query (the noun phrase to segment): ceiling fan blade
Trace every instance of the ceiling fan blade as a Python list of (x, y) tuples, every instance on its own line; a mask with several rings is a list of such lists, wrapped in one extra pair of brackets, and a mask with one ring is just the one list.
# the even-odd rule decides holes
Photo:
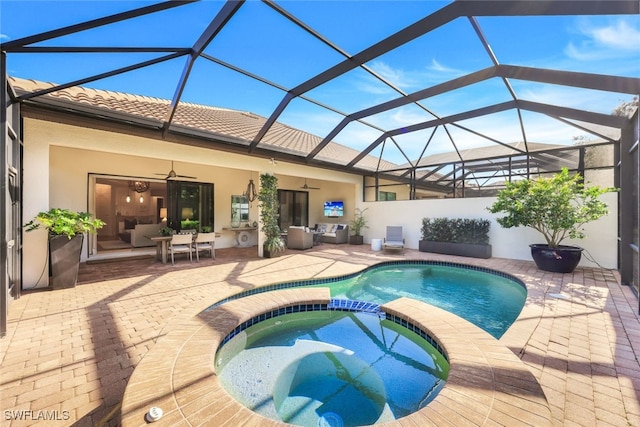
[(154, 175), (159, 175), (164, 176), (164, 179), (167, 180), (178, 178), (198, 179), (196, 178), (198, 177), (183, 175), (178, 175), (175, 171), (173, 167), (173, 160), (171, 163), (172, 165), (170, 171), (167, 173), (154, 173)]
[(303, 186), (299, 187), (302, 189), (309, 190), (317, 190), (321, 189), (317, 187), (312, 187), (308, 185), (305, 177), (305, 182)]

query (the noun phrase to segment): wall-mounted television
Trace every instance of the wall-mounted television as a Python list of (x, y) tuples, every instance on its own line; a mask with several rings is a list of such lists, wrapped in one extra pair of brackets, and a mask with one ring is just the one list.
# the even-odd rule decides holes
[(324, 204), (324, 217), (340, 217), (344, 216), (344, 205), (343, 201), (325, 201)]

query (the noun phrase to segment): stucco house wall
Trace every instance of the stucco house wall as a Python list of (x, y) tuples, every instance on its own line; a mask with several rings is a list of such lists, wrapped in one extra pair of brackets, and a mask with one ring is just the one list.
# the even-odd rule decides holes
[[(297, 190), (304, 185), (304, 177), (311, 178), (319, 190), (309, 190), (310, 204), (310, 224), (326, 221), (322, 215), (322, 204), (324, 200), (344, 199), (347, 214), (352, 216), (356, 206), (357, 195), (361, 193), (361, 180), (359, 176), (265, 159), (148, 139), (119, 133), (40, 120), (26, 117), (24, 121), (24, 213), (25, 223), (39, 212), (56, 206), (79, 211), (93, 211), (89, 174), (163, 179), (155, 173), (169, 172), (171, 160), (175, 161), (174, 169), (180, 174), (196, 176), (198, 182), (210, 182), (215, 184), (215, 231), (221, 234), (215, 244), (219, 248), (235, 246), (235, 233), (222, 230), (230, 226), (231, 206), (231, 195), (241, 195), (245, 190), (250, 178), (259, 186), (259, 174), (266, 172), (276, 174), (279, 180), (279, 188)], [(44, 230), (24, 234), (23, 259), (23, 285), (25, 289), (47, 286), (47, 236)], [(81, 262), (90, 258), (89, 239), (85, 239)], [(251, 221), (259, 219), (257, 199), (250, 209)], [(256, 235), (254, 244), (261, 243), (261, 236)]]
[[(407, 201), (362, 203), (362, 208), (369, 208), (366, 212), (370, 227), (364, 231), (365, 242), (370, 242), (372, 238), (384, 238), (387, 225), (400, 225), (404, 227), (406, 247), (416, 249), (421, 238), (422, 218), (428, 217), (471, 218), (491, 219), (490, 238), (493, 257), (524, 260), (531, 260), (529, 244), (545, 242), (541, 234), (532, 229), (523, 227), (507, 229), (501, 227), (496, 220), (500, 215), (490, 213), (486, 209), (496, 201), (495, 197), (481, 198), (449, 199), (432, 199)], [(581, 240), (564, 239), (563, 244), (580, 246), (585, 249), (580, 265), (594, 267), (598, 266), (587, 258), (592, 258), (604, 268), (617, 269), (617, 223), (618, 214), (617, 193), (607, 193), (600, 197), (609, 205), (609, 215), (584, 226), (587, 237)]]

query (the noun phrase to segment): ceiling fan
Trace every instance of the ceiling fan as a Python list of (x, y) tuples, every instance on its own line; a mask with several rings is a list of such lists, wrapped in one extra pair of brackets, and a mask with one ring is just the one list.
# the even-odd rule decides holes
[(312, 187), (307, 185), (307, 182), (305, 177), (305, 182), (303, 186), (299, 188), (309, 190), (318, 190), (321, 188), (316, 187)]
[[(171, 169), (165, 177), (164, 179), (166, 180), (178, 178), (182, 178), (197, 179), (197, 178), (193, 176), (179, 175), (174, 171), (174, 163), (175, 162), (171, 161)], [(155, 175), (165, 175), (164, 173), (155, 173)]]

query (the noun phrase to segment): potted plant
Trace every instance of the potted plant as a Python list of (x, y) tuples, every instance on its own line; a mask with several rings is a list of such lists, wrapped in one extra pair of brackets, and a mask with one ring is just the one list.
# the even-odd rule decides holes
[(423, 218), (422, 223), (422, 238), (419, 242), (419, 250), (423, 252), (427, 252), (472, 257), (486, 259), (492, 257), (492, 248), (489, 242), (489, 237), (490, 221), (485, 219), (438, 218)]
[(161, 227), (159, 231), (160, 235), (165, 236), (170, 236), (174, 234), (175, 232), (175, 230), (170, 227)]
[(84, 234), (89, 233), (94, 234), (106, 224), (101, 220), (93, 217), (89, 212), (74, 212), (67, 209), (52, 208), (48, 211), (41, 212), (25, 225), (25, 230), (28, 232), (43, 228), (48, 231), (48, 244), (50, 285), (54, 289), (59, 289), (72, 287), (76, 285)]
[(506, 188), (497, 193), (497, 201), (487, 209), (493, 213), (503, 213), (507, 215), (496, 220), (501, 226), (507, 228), (522, 226), (530, 227), (540, 232), (546, 240), (546, 244), (530, 244), (532, 256), (540, 270), (563, 273), (572, 272), (579, 263), (583, 249), (577, 246), (560, 245), (565, 238), (581, 239), (585, 237), (582, 226), (609, 213), (606, 203), (598, 199), (601, 194), (618, 190), (614, 188), (602, 188), (598, 186), (585, 186), (582, 178), (578, 173), (571, 177), (567, 168), (563, 168), (561, 172), (549, 178), (541, 178), (534, 180), (523, 180), (507, 183)]
[(367, 221), (363, 213), (369, 208), (366, 208), (363, 210), (356, 208), (354, 218), (350, 225), (351, 227), (352, 234), (349, 239), (349, 243), (355, 245), (363, 245), (363, 237), (361, 233), (363, 229), (368, 228)]
[(265, 236), (265, 240), (263, 244), (263, 251), (264, 257), (269, 258), (279, 255), (285, 248), (284, 242), (281, 237), (281, 231), (278, 225), (279, 211), (279, 205), (277, 193), (277, 176), (265, 173), (260, 175), (260, 189), (257, 196), (260, 204), (260, 214), (261, 230)]

